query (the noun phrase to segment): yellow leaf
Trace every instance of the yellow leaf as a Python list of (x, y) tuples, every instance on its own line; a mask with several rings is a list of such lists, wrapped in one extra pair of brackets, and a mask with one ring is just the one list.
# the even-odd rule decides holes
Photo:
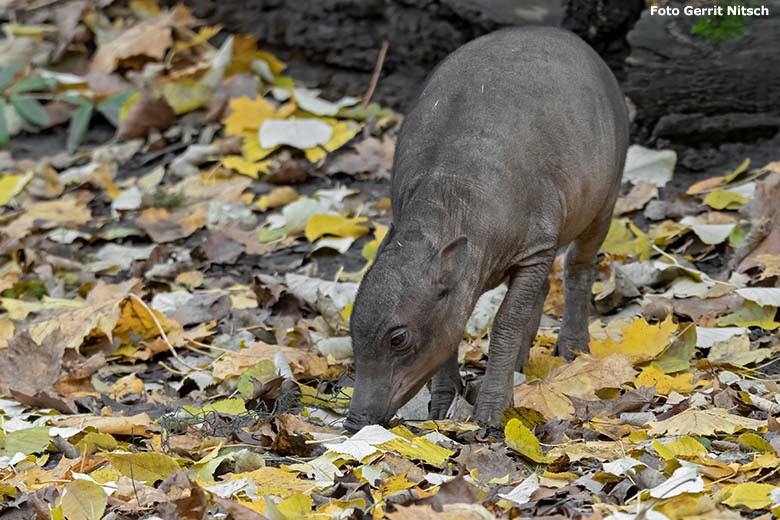
[(417, 437), (404, 426), (397, 426), (389, 431), (401, 437), (376, 445), (377, 448), (394, 451), (405, 457), (417, 460), (421, 460), (433, 466), (440, 468), (444, 466), (447, 460), (454, 452), (446, 448), (444, 448), (422, 437)]
[(661, 246), (666, 246), (691, 230), (690, 227), (671, 220), (667, 220), (660, 223), (651, 225), (648, 235), (652, 243)]
[(365, 244), (361, 252), (362, 256), (370, 263), (372, 263), (376, 256), (378, 248), (390, 228), (378, 223), (374, 223), (374, 239)]
[(358, 224), (367, 221), (367, 217), (359, 217), (351, 219), (338, 215), (313, 215), (308, 219), (305, 230), (305, 237), (311, 242), (325, 235), (332, 235), (340, 237), (345, 237), (358, 238), (368, 233), (370, 228)]
[(268, 160), (257, 162), (253, 162), (246, 159), (243, 156), (233, 155), (224, 157), (221, 161), (223, 166), (255, 179), (258, 179), (261, 173), (265, 174), (269, 173), (269, 166), (272, 161)]
[(287, 186), (282, 186), (271, 190), (268, 194), (262, 195), (255, 204), (262, 212), (272, 208), (280, 207), (295, 201), (299, 198), (299, 195), (294, 188)]
[(298, 478), (297, 473), (274, 467), (263, 467), (251, 472), (240, 473), (236, 473), (231, 476), (229, 480), (235, 480), (248, 478), (252, 480), (263, 494), (281, 498), (285, 498), (293, 496), (300, 493), (309, 493), (316, 487), (316, 483), (312, 481), (306, 481)]
[(298, 493), (286, 498), (277, 504), (275, 504), (276, 509), (288, 520), (302, 520), (307, 518), (313, 507), (313, 502), (311, 498), (301, 493)]
[(336, 122), (330, 118), (321, 118), (332, 126), (333, 130), (331, 137), (322, 147), (316, 147), (305, 149), (305, 155), (310, 162), (315, 163), (324, 157), (326, 153), (334, 151), (350, 141), (360, 130), (361, 126), (353, 121), (342, 121)]
[(746, 158), (735, 170), (723, 176), (717, 176), (697, 182), (688, 188), (687, 194), (692, 195), (706, 192), (720, 186), (724, 186), (730, 183), (747, 170), (750, 163), (750, 158)]
[(150, 436), (147, 430), (151, 427), (152, 422), (149, 416), (145, 413), (141, 413), (133, 416), (101, 417), (103, 416), (63, 416), (51, 419), (54, 426), (63, 427), (76, 427), (84, 429), (90, 427), (104, 434), (134, 436)]
[(119, 117), (120, 121), (125, 119), (131, 108), (137, 103), (140, 98), (140, 92), (133, 92), (125, 101), (120, 108), (119, 113)]
[(251, 162), (256, 162), (265, 158), (279, 148), (280, 144), (270, 148), (264, 148), (260, 147), (257, 131), (248, 131), (241, 134), (243, 137), (242, 154), (245, 159)]
[(707, 455), (708, 451), (703, 445), (693, 438), (689, 436), (684, 436), (664, 444), (657, 440), (654, 440), (652, 446), (664, 460), (670, 460), (679, 456), (684, 457), (690, 457), (698, 455)]
[(663, 421), (649, 422), (650, 429), (649, 434), (653, 436), (664, 435), (688, 435), (711, 436), (718, 432), (731, 434), (744, 429), (757, 429), (766, 426), (766, 421), (762, 421), (731, 414), (726, 410), (721, 408), (714, 408), (703, 410), (690, 408), (680, 413)]
[(505, 425), (505, 441), (508, 447), (535, 462), (540, 463), (551, 463), (553, 459), (544, 455), (538, 440), (528, 428), (518, 419), (512, 419)]
[(651, 249), (648, 236), (637, 227), (636, 227), (628, 218), (612, 219), (608, 233), (601, 247), (600, 251), (611, 254), (632, 256), (639, 255), (640, 259), (645, 259), (649, 258)]
[(109, 387), (107, 394), (114, 400), (118, 400), (126, 396), (134, 394), (139, 395), (143, 394), (144, 390), (144, 383), (133, 373), (119, 379)]
[(209, 102), (213, 94), (211, 89), (202, 84), (199, 80), (193, 79), (186, 79), (181, 81), (165, 83), (162, 87), (162, 95), (177, 115), (183, 114), (197, 109)]
[(384, 480), (380, 483), (379, 488), (380, 492), (383, 497), (389, 494), (404, 490), (416, 485), (412, 482), (408, 481), (405, 473), (399, 475), (395, 475)]
[[(273, 104), (260, 97), (253, 100), (247, 97), (231, 98), (228, 103), (229, 114), (224, 118), (223, 122), (225, 126), (224, 132), (229, 135), (243, 135), (248, 130), (258, 130), (265, 119), (275, 117), (276, 109)], [(256, 131), (252, 134), (257, 141)]]
[(196, 416), (205, 416), (210, 413), (214, 413), (233, 415), (239, 415), (247, 412), (244, 400), (237, 398), (230, 398), (207, 404), (200, 408), (188, 406), (183, 407), (184, 410)]
[[(128, 299), (121, 304), (121, 315), (119, 319), (116, 323), (114, 334), (123, 339), (125, 343), (130, 343), (129, 334), (131, 333), (144, 340), (156, 337), (160, 335), (160, 328), (156, 325), (159, 323), (165, 333), (170, 333), (171, 331), (181, 329), (181, 326), (158, 311), (143, 305), (134, 299)], [(153, 314), (157, 321), (156, 323), (150, 312)]]
[[(599, 334), (599, 327), (595, 321), (591, 328), (590, 352), (595, 356), (604, 357), (617, 353), (627, 355), (633, 364), (637, 364), (654, 359), (670, 345), (677, 327), (670, 314), (663, 322), (656, 324), (649, 324), (643, 317), (638, 317), (626, 325), (620, 332), (621, 337), (617, 338), (607, 332)], [(603, 339), (597, 336), (605, 336)]]
[(639, 376), (636, 379), (635, 384), (637, 388), (642, 387), (655, 387), (657, 394), (666, 395), (673, 391), (683, 394), (691, 393), (695, 388), (708, 386), (708, 382), (700, 381), (695, 384), (692, 381), (695, 374), (689, 373), (683, 373), (676, 376), (666, 375), (659, 366), (655, 364), (651, 364), (643, 369)]
[(777, 454), (775, 450), (771, 445), (771, 444), (758, 434), (749, 432), (741, 434), (738, 438), (738, 440), (741, 444), (761, 453), (769, 453), (775, 455)]
[[(71, 308), (80, 309), (87, 306), (86, 302), (79, 300), (71, 300), (55, 298), (44, 296), (41, 301), (28, 301), (11, 298), (0, 298), (0, 306), (8, 312), (8, 316), (13, 320), (25, 320), (30, 313), (36, 313), (58, 309)], [(36, 335), (35, 338), (41, 339), (43, 338)]]
[(731, 507), (746, 507), (754, 510), (768, 508), (772, 503), (770, 496), (770, 492), (777, 488), (774, 485), (754, 482), (746, 482), (729, 487), (724, 490), (726, 498), (721, 502)]
[(193, 34), (189, 40), (185, 41), (177, 41), (175, 44), (175, 48), (177, 52), (188, 48), (202, 44), (218, 34), (222, 29), (222, 25), (217, 25), (213, 26), (204, 26), (199, 29), (197, 34)]
[(23, 175), (3, 175), (0, 179), (0, 206), (8, 204), (17, 194), (21, 192), (29, 181), (33, 176), (33, 171), (30, 171)]
[(109, 453), (105, 455), (111, 465), (123, 475), (139, 481), (149, 482), (159, 480), (163, 480), (181, 469), (178, 463), (172, 458), (162, 453), (150, 452), (142, 453)]
[(61, 503), (62, 511), (67, 520), (98, 520), (102, 518), (106, 508), (107, 502), (107, 495), (101, 486), (91, 481), (79, 479), (71, 481), (64, 486)]
[(703, 201), (704, 204), (719, 210), (727, 208), (732, 209), (748, 203), (749, 199), (736, 192), (721, 190), (714, 190), (707, 194)]
[(271, 71), (275, 76), (282, 72), (286, 68), (286, 64), (268, 52), (260, 50), (255, 52), (255, 57), (264, 61), (268, 64)]

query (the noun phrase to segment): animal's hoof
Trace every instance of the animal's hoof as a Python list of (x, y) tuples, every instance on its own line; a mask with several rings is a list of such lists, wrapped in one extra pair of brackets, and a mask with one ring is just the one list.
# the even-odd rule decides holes
[(561, 356), (567, 361), (573, 361), (575, 357), (581, 353), (588, 351), (589, 337), (579, 338), (568, 338), (559, 336), (555, 348), (555, 354)]
[(481, 403), (478, 401), (475, 407), (474, 414), (474, 420), (480, 425), (489, 429), (502, 429), (501, 418), (505, 406), (493, 403)]

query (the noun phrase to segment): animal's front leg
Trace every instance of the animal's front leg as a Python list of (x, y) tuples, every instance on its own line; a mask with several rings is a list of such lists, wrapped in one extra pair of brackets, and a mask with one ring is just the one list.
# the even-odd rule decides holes
[(457, 350), (433, 378), (431, 388), (431, 400), (429, 414), (429, 418), (434, 420), (445, 419), (450, 406), (455, 396), (462, 392), (462, 382), (460, 376), (457, 358), (458, 358)]
[(479, 423), (488, 426), (501, 427), (501, 412), (512, 403), (513, 373), (519, 358), (526, 359), (539, 324), (544, 300), (538, 294), (546, 292), (549, 283), (548, 276), (554, 253), (549, 253), (532, 266), (519, 268), (511, 276), (508, 290), (496, 316), (491, 333), (487, 370), (481, 385), (475, 408), (475, 418)]

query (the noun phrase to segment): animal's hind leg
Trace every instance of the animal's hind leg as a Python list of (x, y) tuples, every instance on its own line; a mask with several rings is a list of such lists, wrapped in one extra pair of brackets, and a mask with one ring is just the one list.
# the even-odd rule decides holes
[(587, 351), (589, 343), (588, 323), (590, 303), (591, 287), (593, 279), (596, 255), (609, 229), (611, 218), (611, 214), (595, 221), (575, 240), (570, 245), (566, 254), (564, 272), (564, 287), (565, 303), (563, 320), (556, 345), (556, 352), (567, 360), (572, 360), (579, 351)]

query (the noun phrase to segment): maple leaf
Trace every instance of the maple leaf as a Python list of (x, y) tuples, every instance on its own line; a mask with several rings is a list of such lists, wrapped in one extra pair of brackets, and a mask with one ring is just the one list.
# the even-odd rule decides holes
[(587, 355), (580, 356), (571, 363), (553, 368), (545, 379), (517, 386), (514, 390), (514, 405), (539, 410), (547, 419), (556, 418), (564, 420), (573, 418), (575, 409), (569, 397), (597, 400), (596, 391), (605, 388), (618, 388), (624, 383), (633, 379), (635, 373), (628, 358), (621, 354), (614, 354), (602, 359)]

